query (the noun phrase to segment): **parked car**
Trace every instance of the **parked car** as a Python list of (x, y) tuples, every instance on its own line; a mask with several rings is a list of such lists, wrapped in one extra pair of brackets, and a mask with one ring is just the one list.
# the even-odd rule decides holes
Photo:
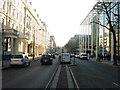
[(12, 55), (11, 59), (10, 60), (10, 64), (11, 66), (16, 65), (26, 66), (30, 66), (30, 61), (28, 57), (24, 54), (15, 54), (17, 55)]
[(87, 54), (85, 53), (81, 53), (80, 58), (84, 60), (85, 60), (89, 59), (87, 58)]
[(43, 54), (41, 58), (41, 64), (52, 64), (52, 59), (50, 54)]

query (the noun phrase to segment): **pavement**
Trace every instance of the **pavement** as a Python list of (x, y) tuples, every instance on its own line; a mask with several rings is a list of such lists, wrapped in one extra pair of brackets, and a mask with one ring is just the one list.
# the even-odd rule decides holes
[[(90, 58), (89, 60), (99, 63), (109, 65), (114, 66), (116, 65), (113, 65), (113, 61), (103, 60), (98, 61), (94, 58)], [(117, 66), (115, 67), (120, 66), (120, 61), (119, 61)]]

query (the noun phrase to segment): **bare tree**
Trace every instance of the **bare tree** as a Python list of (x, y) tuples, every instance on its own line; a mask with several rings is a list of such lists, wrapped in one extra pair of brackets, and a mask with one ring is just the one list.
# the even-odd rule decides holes
[(70, 39), (72, 40), (69, 40), (67, 44), (65, 45), (65, 49), (66, 48), (68, 52), (73, 53), (75, 52), (76, 48), (76, 40), (74, 39)]
[[(118, 23), (119, 25), (119, 13), (117, 13), (113, 12), (113, 9), (118, 5), (119, 7), (119, 2), (114, 1), (116, 2), (109, 2), (111, 1), (107, 2), (103, 0), (101, 1), (103, 2), (97, 2), (101, 5), (99, 6), (97, 6), (97, 10), (99, 10), (99, 12), (102, 12), (106, 14), (106, 18), (107, 24), (109, 26), (104, 25), (100, 22), (93, 21), (90, 23), (94, 23), (99, 25), (105, 28), (111, 32), (113, 36), (113, 41), (114, 43), (113, 42), (114, 50), (113, 61), (113, 65), (117, 65), (116, 50), (116, 37), (115, 28), (114, 28)], [(113, 21), (111, 18), (111, 12), (113, 15), (113, 17), (116, 17), (116, 20)]]

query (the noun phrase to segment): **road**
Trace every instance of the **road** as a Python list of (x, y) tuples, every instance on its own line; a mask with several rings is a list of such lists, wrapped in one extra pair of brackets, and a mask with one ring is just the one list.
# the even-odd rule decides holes
[(31, 66), (29, 67), (23, 67), (25, 68), (19, 67), (12, 67), (8, 69), (2, 71), (3, 81), (3, 88), (45, 88), (45, 87), (50, 79), (52, 75), (55, 70), (55, 68), (59, 65), (58, 60), (58, 58), (53, 60), (53, 64), (51, 65), (41, 65), (39, 60), (37, 61), (33, 61), (31, 62)]
[[(80, 88), (103, 88), (100, 90), (110, 90), (105, 88), (116, 88), (115, 89), (120, 87), (119, 80), (117, 79), (120, 79), (119, 77), (120, 73), (119, 69), (116, 67), (111, 66), (97, 63), (98, 62), (92, 62), (94, 61), (76, 59), (77, 66), (70, 66), (76, 80), (79, 87)], [(59, 61), (57, 56), (57, 59), (53, 60), (53, 64), (51, 65), (42, 65), (41, 66), (40, 61), (36, 61), (32, 62), (30, 67), (23, 67), (25, 68), (17, 67), (13, 67), (5, 70), (4, 69), (2, 73), (3, 77), (3, 88), (45, 88), (45, 87), (49, 81), (51, 77), (56, 69), (56, 68), (59, 64)], [(60, 84), (64, 84), (64, 80), (63, 82)], [(71, 60), (74, 61), (73, 57)], [(62, 76), (66, 76), (68, 75), (64, 75)]]
[(120, 78), (119, 73), (120, 75), (120, 70), (119, 68), (107, 65), (98, 63), (96, 62), (85, 60), (76, 59), (77, 66), (71, 66), (73, 72), (79, 86), (79, 88), (120, 88), (119, 83)]

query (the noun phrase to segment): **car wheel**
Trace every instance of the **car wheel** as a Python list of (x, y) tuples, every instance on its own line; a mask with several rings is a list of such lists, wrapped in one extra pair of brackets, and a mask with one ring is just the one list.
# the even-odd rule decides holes
[(42, 65), (43, 65), (42, 61), (41, 64)]
[(30, 62), (29, 60), (28, 66), (30, 66)]
[(26, 65), (26, 62), (24, 62), (22, 66), (23, 67), (27, 66)]

